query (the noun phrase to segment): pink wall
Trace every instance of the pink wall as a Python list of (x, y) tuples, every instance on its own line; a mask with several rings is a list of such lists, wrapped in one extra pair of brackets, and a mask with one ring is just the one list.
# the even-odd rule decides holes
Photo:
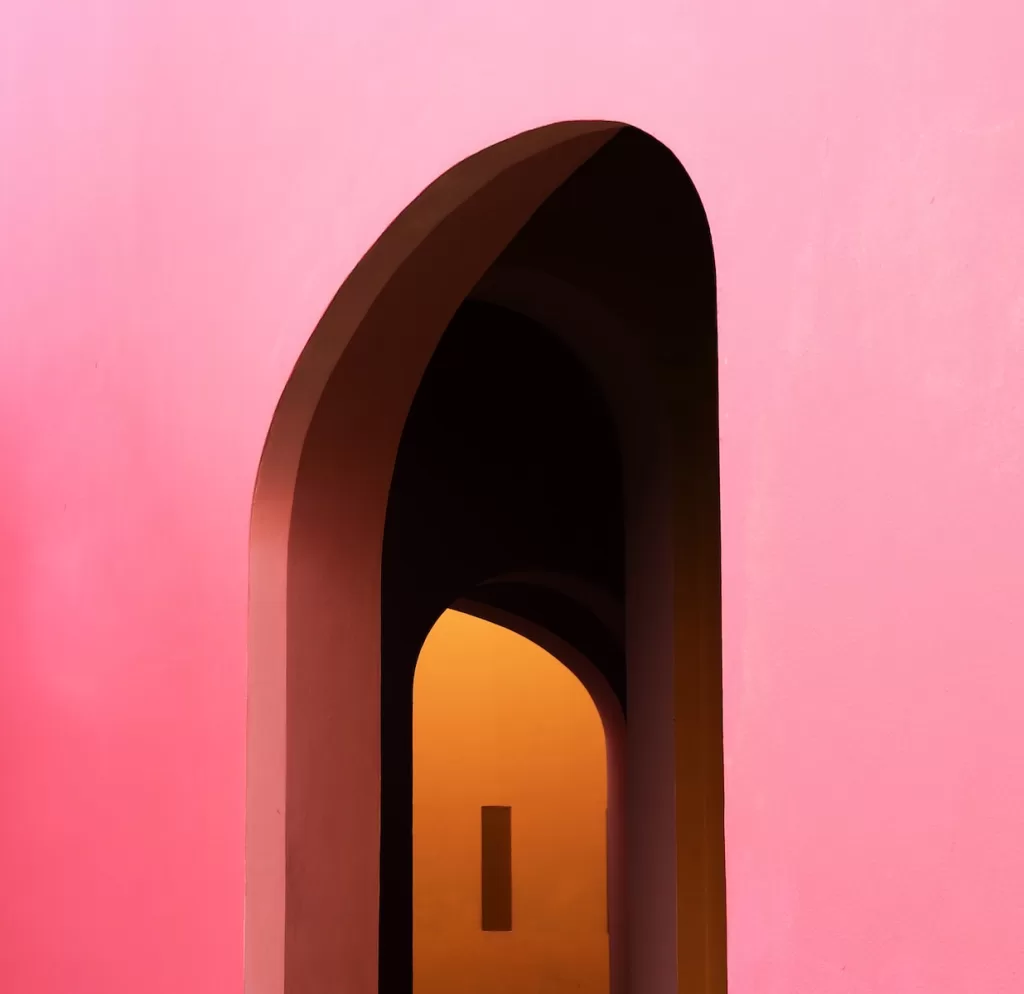
[(0, 9), (0, 881), (0, 965), (3, 987), (38, 994), (241, 993), (248, 520), (255, 471), (272, 412), (296, 357), (338, 285), (397, 212), (439, 173), (479, 148), (540, 123), (579, 118), (622, 120), (646, 129), (676, 152), (701, 190), (715, 240), (720, 296), (727, 827), (731, 990), (740, 994), (1017, 991), (1024, 957), (1024, 736), (1016, 732), (1024, 689), (1020, 611), (1024, 554), (1024, 304), (1023, 75), (1017, 64), (1024, 14), (1010, 1), (768, 5), (743, 2), (561, 4), (337, 4), (322, 0), (88, 4), (9, 0)]

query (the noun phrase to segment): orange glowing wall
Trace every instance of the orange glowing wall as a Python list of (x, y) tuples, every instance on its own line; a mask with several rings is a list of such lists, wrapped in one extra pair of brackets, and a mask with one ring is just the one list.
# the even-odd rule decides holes
[[(493, 624), (451, 611), (439, 620), (421, 651), (414, 687), (414, 994), (560, 994), (571, 991), (604, 994), (608, 991), (608, 941), (606, 919), (605, 819), (607, 782), (604, 730), (594, 703), (578, 680), (552, 656), (523, 638)], [(512, 808), (512, 931), (484, 932), (481, 928), (481, 806), (506, 804)]]

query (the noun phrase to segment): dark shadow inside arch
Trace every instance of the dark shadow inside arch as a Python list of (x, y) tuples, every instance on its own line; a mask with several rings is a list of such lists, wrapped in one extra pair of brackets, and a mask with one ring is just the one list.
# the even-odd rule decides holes
[(623, 514), (621, 469), (613, 423), (599, 392), (581, 365), (554, 335), (526, 317), (488, 303), (467, 300), (449, 326), (422, 381), (403, 433), (390, 496), (384, 540), (382, 622), (382, 801), (380, 990), (398, 992), (412, 989), (412, 689), (415, 664), (428, 633), (445, 609), (460, 600), (464, 609), (491, 607), (545, 628), (588, 658), (613, 688), (624, 710), (626, 687), (622, 638), (575, 598), (524, 574), (567, 575), (587, 582), (621, 605), (623, 594)]
[[(627, 534), (641, 524), (662, 445), (695, 455), (695, 472), (712, 475), (691, 499), (717, 501), (717, 432), (709, 441), (703, 417), (717, 404), (714, 270), (706, 219), (696, 192), (675, 157), (651, 137), (627, 127), (587, 161), (543, 203), (452, 319), (426, 369), (403, 429), (389, 496), (383, 544), (381, 627), (381, 804), (379, 990), (388, 994), (410, 994), (412, 987), (412, 677), (421, 646), (438, 617), (451, 605), (522, 631), (540, 632), (590, 664), (611, 690), (629, 732), (631, 679), (627, 636), (630, 599), (644, 596), (644, 564), (628, 551)], [(626, 895), (619, 894), (619, 963), (612, 966), (612, 994), (626, 990)], [(705, 413), (693, 419), (694, 438), (664, 442), (663, 427), (687, 419), (687, 406)], [(595, 302), (612, 318), (599, 329), (585, 307), (575, 307), (573, 294)], [(616, 803), (630, 804), (627, 789)]]

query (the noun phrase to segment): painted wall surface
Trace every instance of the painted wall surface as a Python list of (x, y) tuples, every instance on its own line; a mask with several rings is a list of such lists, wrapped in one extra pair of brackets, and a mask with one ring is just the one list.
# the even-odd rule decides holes
[[(598, 710), (580, 682), (556, 659), (520, 636), (487, 622), (449, 611), (437, 622), (419, 657), (414, 692), (414, 987), (416, 994), (513, 994), (525, 990), (553, 994), (576, 990), (605, 994), (608, 989), (608, 941), (606, 911), (605, 825), (607, 778), (604, 732)], [(481, 931), (481, 805), (506, 805), (512, 808), (512, 932)]]
[(325, 0), (9, 1), (0, 8), (0, 874), (0, 965), (4, 988), (41, 994), (241, 994), (242, 975), (247, 539), (254, 476), (275, 404), (299, 352), (339, 284), (394, 216), (438, 174), (483, 146), (551, 120), (598, 118), (628, 121), (667, 143), (691, 173), (708, 210), (719, 276), (730, 989), (741, 994), (1018, 991), (1024, 955), (1024, 736), (1020, 732), (1024, 508), (1023, 77), (1019, 60), (1024, 11), (1012, 1), (761, 5), (744, 0), (616, 3), (330, 3)]

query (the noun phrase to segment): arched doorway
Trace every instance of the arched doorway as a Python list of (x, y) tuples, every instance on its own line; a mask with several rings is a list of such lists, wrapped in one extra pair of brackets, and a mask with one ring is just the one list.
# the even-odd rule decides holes
[(606, 870), (607, 753), (601, 716), (583, 684), (549, 652), (500, 626), (449, 609), (440, 617), (424, 644), (416, 667), (414, 698), (414, 874), (414, 991), (418, 994), (519, 994), (523, 990), (544, 994), (580, 991), (608, 994), (609, 967)]
[[(617, 830), (621, 822), (622, 738), (617, 729), (626, 706), (626, 672), (621, 613), (624, 588), (623, 480), (619, 444), (611, 411), (594, 377), (558, 336), (523, 313), (471, 296), (456, 311), (428, 363), (406, 418), (392, 476), (383, 541), (381, 677), (381, 798), (380, 989), (406, 990), (411, 969), (412, 857), (411, 765), (412, 689), (417, 657), (433, 625), (451, 604), (520, 632), (530, 623), (542, 645), (557, 637), (566, 648), (559, 653), (602, 703), (603, 716), (612, 723), (613, 813)], [(623, 855), (616, 849), (612, 859), (615, 890), (610, 932), (615, 994), (623, 988), (625, 933), (621, 881)]]
[[(249, 994), (305, 994), (328, 989), (407, 994), (411, 988), (411, 676), (417, 651), (438, 614), (453, 603), (554, 641), (600, 670), (625, 706), (627, 728), (622, 748), (621, 885), (612, 991), (725, 991), (725, 934), (721, 711), (720, 549), (714, 265), (709, 232), (698, 196), (676, 157), (650, 136), (616, 124), (578, 123), (539, 129), (488, 149), (443, 175), (389, 228), (342, 287), (318, 326), (282, 396), (261, 464), (253, 510), (247, 812), (246, 983)], [(530, 500), (523, 489), (486, 485), (461, 453), (440, 475), (422, 472), (423, 443), (409, 444), (425, 379), (453, 340), (452, 368), (503, 335), (508, 342), (543, 341), (530, 369), (576, 390), (580, 402), (531, 427), (517, 461), (534, 473)], [(420, 501), (443, 476), (448, 500), (473, 527), (445, 531), (461, 544), (434, 550)], [(563, 424), (574, 425), (579, 450), (548, 444)], [(474, 426), (475, 410), (462, 408), (460, 424)]]

